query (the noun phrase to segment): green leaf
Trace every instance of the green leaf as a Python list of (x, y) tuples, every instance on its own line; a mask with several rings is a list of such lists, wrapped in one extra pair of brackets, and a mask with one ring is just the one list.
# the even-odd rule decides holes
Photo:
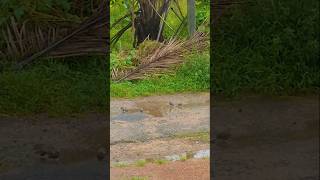
[(14, 16), (18, 19), (19, 19), (24, 15), (25, 11), (24, 7), (17, 7), (19, 8), (15, 8), (14, 12)]

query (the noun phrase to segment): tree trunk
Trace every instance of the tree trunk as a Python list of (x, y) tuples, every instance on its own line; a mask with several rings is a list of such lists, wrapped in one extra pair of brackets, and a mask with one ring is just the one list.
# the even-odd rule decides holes
[[(158, 15), (162, 16), (168, 10), (169, 6), (169, 0), (164, 1), (160, 0), (140, 0), (139, 3), (141, 9), (137, 16), (135, 17), (134, 22), (135, 35), (134, 40), (133, 46), (136, 47), (146, 39), (155, 40), (160, 41), (160, 42), (164, 40), (162, 33), (162, 29), (160, 30), (161, 19)], [(159, 3), (156, 2), (158, 1), (162, 2), (160, 6), (155, 6)]]
[(196, 19), (195, 12), (196, 14), (195, 9), (195, 0), (187, 0), (187, 7), (188, 23), (188, 28), (189, 36), (192, 36), (196, 30)]

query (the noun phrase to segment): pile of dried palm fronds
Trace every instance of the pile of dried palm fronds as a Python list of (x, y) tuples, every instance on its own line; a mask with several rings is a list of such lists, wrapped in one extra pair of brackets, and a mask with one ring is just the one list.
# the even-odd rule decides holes
[(184, 41), (176, 39), (172, 39), (168, 41), (163, 43), (151, 53), (145, 57), (140, 60), (138, 65), (132, 69), (119, 71), (120, 70), (114, 69), (112, 71), (111, 77), (114, 81), (131, 80), (141, 79), (149, 75), (158, 75), (170, 72), (172, 68), (184, 62), (185, 56), (195, 51), (201, 51), (205, 50), (208, 44), (208, 39), (207, 34), (197, 32), (190, 38)]
[(107, 30), (108, 21), (109, 19), (107, 1), (102, 1), (100, 5), (91, 16), (81, 23), (68, 23), (71, 25), (52, 24), (54, 25), (39, 26), (32, 24), (28, 24), (28, 21), (19, 24), (12, 18), (10, 23), (3, 31), (3, 37), (5, 37), (6, 44), (6, 48), (2, 50), (6, 58), (18, 60), (18, 68), (22, 67), (27, 64), (34, 61), (36, 59), (41, 56), (56, 57), (63, 57), (85, 55), (93, 54), (106, 55), (108, 48), (108, 38), (109, 34)]
[(3, 37), (5, 42), (5, 49), (3, 49), (7, 58), (14, 59), (19, 59), (32, 54), (33, 53), (41, 50), (42, 48), (50, 46), (51, 44), (60, 39), (66, 34), (68, 33), (68, 29), (73, 28), (72, 25), (63, 27), (59, 26), (51, 25), (42, 26), (34, 24), (28, 23), (28, 21), (24, 21), (24, 22), (20, 24), (11, 16), (11, 21), (7, 24), (6, 28), (2, 30)]

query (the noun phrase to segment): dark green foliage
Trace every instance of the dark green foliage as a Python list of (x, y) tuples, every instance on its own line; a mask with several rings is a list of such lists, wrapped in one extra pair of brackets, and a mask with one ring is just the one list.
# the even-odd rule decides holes
[(76, 60), (69, 62), (44, 61), (20, 72), (5, 71), (0, 73), (0, 114), (21, 115), (39, 113), (48, 113), (52, 115), (69, 115), (94, 111), (105, 111), (106, 107), (105, 74), (99, 61), (91, 58), (89, 62), (78, 62)]
[[(0, 3), (0, 25), (8, 20), (9, 17), (13, 16), (19, 20), (23, 18), (23, 19), (27, 18), (31, 18), (33, 12), (38, 12), (52, 14), (57, 13), (57, 11), (61, 13), (60, 15), (63, 15), (63, 12), (69, 12), (71, 8), (72, 4), (72, 0), (22, 0), (24, 1), (18, 0), (1, 0)], [(35, 18), (37, 17), (32, 17)]]
[(217, 93), (229, 95), (234, 95), (239, 92), (247, 91), (259, 93), (276, 94), (287, 94), (298, 93), (318, 89), (320, 84), (319, 69), (320, 65), (319, 56), (319, 2), (315, 0), (304, 1), (300, 0), (258, 0), (254, 3), (247, 6), (242, 5), (233, 7), (226, 16), (221, 19), (218, 25), (214, 29), (214, 40), (212, 56), (214, 67), (212, 70), (214, 74), (213, 90)]

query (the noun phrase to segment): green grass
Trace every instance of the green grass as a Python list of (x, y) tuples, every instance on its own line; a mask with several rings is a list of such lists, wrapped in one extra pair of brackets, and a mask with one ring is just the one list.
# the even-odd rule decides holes
[(0, 72), (0, 114), (9, 115), (29, 115), (43, 113), (47, 113), (54, 116), (60, 116), (71, 115), (93, 111), (98, 112), (102, 112), (106, 110), (105, 73), (99, 64), (99, 60), (92, 59), (85, 61), (84, 60), (64, 62), (45, 60), (42, 62), (31, 66), (26, 69), (17, 72), (6, 70)]
[(188, 155), (183, 155), (180, 157), (180, 161), (186, 161), (188, 159), (187, 156)]
[(157, 159), (153, 162), (159, 165), (165, 164), (169, 162), (168, 160), (164, 159)]
[(175, 138), (179, 138), (186, 139), (192, 141), (199, 141), (205, 143), (209, 143), (210, 141), (210, 133), (208, 132), (198, 132), (194, 133), (190, 133), (178, 134), (173, 137)]
[(148, 180), (149, 178), (148, 177), (140, 176), (134, 176), (129, 179), (131, 180)]
[(139, 160), (138, 159), (135, 163), (136, 166), (140, 167), (144, 167), (147, 163), (147, 161), (143, 159)]
[(128, 97), (126, 98), (141, 96), (145, 96), (159, 94), (181, 93), (184, 92), (191, 92), (208, 91), (210, 87), (209, 82), (210, 84), (209, 59), (209, 55), (206, 53), (202, 54), (193, 55), (187, 59), (184, 65), (177, 69), (176, 73), (171, 75), (164, 75), (160, 77), (155, 77), (142, 80), (138, 81), (128, 81), (117, 83), (111, 82), (111, 97)]
[(262, 94), (283, 95), (302, 93), (315, 92), (319, 90), (320, 82), (319, 66), (320, 68), (319, 53), (319, 1), (315, 0), (304, 1), (298, 0), (257, 0), (247, 6), (243, 5), (234, 7), (222, 18), (217, 26), (214, 30), (214, 43), (212, 57), (214, 65), (212, 70), (213, 74), (213, 84), (212, 88), (216, 94), (223, 94), (229, 96), (233, 96), (242, 92), (246, 92)]
[(111, 167), (115, 167), (122, 168), (128, 167), (131, 165), (129, 163), (121, 162), (115, 164)]

